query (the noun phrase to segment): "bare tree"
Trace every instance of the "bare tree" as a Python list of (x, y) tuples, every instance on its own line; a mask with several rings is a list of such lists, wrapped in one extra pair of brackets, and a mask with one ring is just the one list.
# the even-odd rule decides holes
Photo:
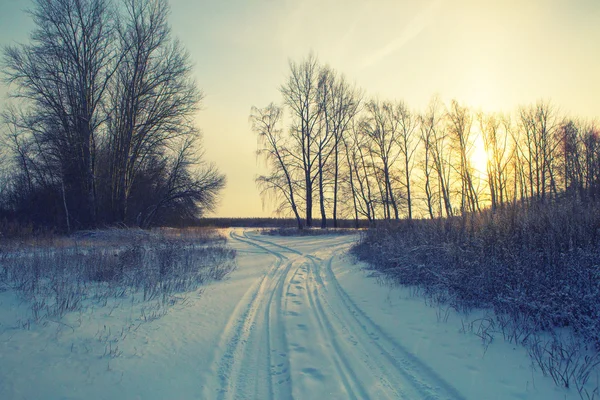
[[(349, 85), (343, 75), (339, 76), (329, 67), (323, 67), (320, 76), (319, 85), (320, 101), (322, 109), (322, 116), (326, 134), (325, 137), (332, 137), (330, 151), (326, 148), (321, 149), (326, 153), (319, 160), (329, 161), (333, 183), (332, 193), (333, 199), (332, 219), (334, 227), (337, 227), (339, 178), (340, 172), (340, 150), (343, 137), (347, 134), (348, 126), (358, 112), (362, 97), (359, 91), (354, 87)], [(320, 186), (320, 191), (324, 193), (322, 174), (326, 167), (324, 163), (319, 162)], [(321, 196), (322, 227), (326, 227), (325, 208), (325, 202), (323, 196)]]
[(318, 174), (318, 159), (321, 155), (316, 146), (323, 142), (317, 138), (322, 109), (319, 105), (318, 98), (318, 87), (319, 65), (316, 56), (311, 53), (302, 63), (289, 62), (290, 74), (285, 84), (280, 87), (280, 91), (283, 95), (284, 103), (291, 111), (292, 119), (292, 125), (290, 129), (290, 134), (294, 141), (295, 150), (290, 153), (302, 167), (306, 218), (306, 227), (312, 227), (313, 195), (313, 183)]
[(35, 0), (31, 15), (36, 26), (31, 35), (31, 44), (5, 47), (3, 62), (5, 81), (17, 87), (11, 94), (26, 101), (29, 108), (29, 116), (39, 125), (44, 127), (40, 130), (31, 130), (31, 134), (41, 136), (36, 139), (58, 161), (62, 181), (66, 188), (68, 201), (71, 205), (73, 217), (80, 226), (93, 226), (96, 222), (95, 163), (96, 142), (100, 126), (105, 118), (101, 108), (105, 91), (113, 73), (117, 55), (113, 39), (115, 31), (108, 0)]
[(557, 139), (556, 131), (559, 125), (557, 113), (555, 109), (549, 102), (539, 101), (535, 106), (525, 107), (520, 109), (520, 116), (521, 126), (526, 146), (526, 156), (529, 178), (529, 185), (530, 197), (539, 199), (544, 201), (549, 193), (556, 193), (555, 164), (556, 160), (555, 155), (560, 143)]
[(399, 126), (399, 132), (397, 138), (397, 143), (403, 158), (404, 180), (403, 184), (406, 190), (407, 199), (408, 219), (413, 219), (411, 181), (411, 177), (414, 166), (414, 157), (418, 144), (418, 139), (415, 134), (418, 123), (418, 119), (410, 111), (405, 103), (401, 101), (397, 103), (394, 112), (394, 118), (398, 120)]
[(326, 228), (327, 225), (325, 189), (326, 191), (326, 175), (329, 169), (329, 160), (337, 145), (336, 140), (333, 104), (334, 100), (334, 87), (336, 79), (336, 73), (330, 68), (326, 66), (320, 69), (318, 74), (317, 99), (319, 110), (319, 118), (315, 136), (317, 163), (317, 169), (319, 197), (319, 202), (321, 217), (321, 228)]
[(200, 160), (195, 143), (195, 137), (189, 136), (181, 143), (179, 148), (175, 150), (173, 155), (167, 155), (155, 161), (156, 168), (150, 182), (151, 191), (138, 191), (138, 196), (145, 192), (147, 206), (138, 213), (138, 225), (145, 228), (155, 225), (171, 224), (176, 220), (185, 221), (192, 220), (214, 210), (217, 203), (218, 195), (225, 185), (225, 178), (214, 165), (206, 165)]
[(347, 177), (346, 180), (350, 190), (352, 203), (352, 210), (355, 220), (355, 226), (358, 226), (358, 221), (359, 217), (365, 218), (370, 222), (375, 221), (375, 202), (372, 196), (373, 193), (371, 189), (374, 178), (374, 171), (368, 160), (368, 149), (370, 144), (360, 127), (364, 123), (360, 118), (355, 118), (351, 122), (347, 135), (342, 135), (342, 141), (346, 158)]
[(355, 208), (355, 213), (367, 218), (370, 223), (376, 219), (374, 194), (373, 188), (375, 177), (375, 172), (369, 162), (368, 158), (370, 143), (368, 138), (361, 127), (365, 124), (365, 120), (359, 120), (352, 123), (350, 133), (350, 137), (344, 139), (350, 172), (354, 171), (354, 178), (353, 182), (356, 199), (354, 204)]
[(432, 171), (435, 171), (440, 192), (439, 201), (440, 217), (442, 214), (443, 209), (447, 217), (453, 216), (452, 200), (450, 195), (451, 175), (452, 148), (449, 144), (449, 136), (442, 121), (445, 121), (446, 114), (442, 115), (442, 105), (437, 98), (433, 98), (430, 104), (426, 116), (428, 127), (427, 139), (429, 140), (429, 145), (431, 153), (432, 165)]
[[(434, 206), (436, 194), (438, 198), (442, 195), (435, 188), (439, 187), (438, 182), (442, 183), (442, 188), (445, 188), (443, 176), (442, 161), (441, 151), (443, 146), (438, 146), (438, 142), (441, 141), (439, 133), (441, 117), (440, 102), (435, 96), (431, 101), (426, 111), (419, 118), (420, 139), (423, 147), (423, 154), (422, 167), (424, 178), (424, 187), (427, 212), (432, 220), (435, 216)], [(438, 180), (434, 179), (434, 171), (438, 171)], [(446, 192), (443, 190), (444, 196)], [(439, 213), (441, 216), (441, 209)]]
[[(347, 181), (352, 202), (352, 207), (355, 224), (355, 228), (358, 229), (359, 225), (359, 213), (358, 192), (357, 190), (355, 176), (357, 168), (356, 153), (356, 147), (348, 144), (351, 139), (346, 136), (348, 135), (341, 135), (340, 141), (343, 145), (343, 153), (346, 157)], [(337, 202), (335, 202), (333, 207), (337, 207)], [(368, 212), (367, 217), (370, 221), (370, 216)], [(334, 223), (336, 221), (334, 212)]]
[(487, 177), (492, 209), (496, 208), (503, 205), (507, 199), (507, 192), (509, 165), (514, 150), (510, 148), (510, 119), (507, 117), (499, 117), (493, 114), (487, 116), (480, 112), (478, 117), (485, 150), (488, 158), (487, 163)]
[(472, 116), (467, 108), (459, 105), (457, 101), (453, 100), (448, 111), (449, 127), (449, 131), (452, 136), (454, 144), (459, 156), (459, 165), (457, 170), (461, 180), (461, 212), (474, 212), (480, 210), (477, 192), (474, 185), (471, 162), (469, 157), (473, 145), (471, 135)]
[(131, 193), (137, 178), (144, 170), (153, 157), (160, 156), (169, 148), (177, 148), (180, 142), (192, 141), (197, 134), (193, 124), (193, 117), (203, 96), (191, 78), (191, 66), (188, 56), (177, 40), (173, 40), (167, 20), (169, 8), (166, 0), (126, 0), (124, 23), (119, 32), (119, 48), (122, 55), (113, 83), (110, 87), (110, 115), (106, 145), (109, 161), (107, 165), (110, 191), (111, 219), (117, 222), (126, 222), (138, 214), (139, 210), (129, 210)]
[(581, 199), (593, 198), (597, 195), (599, 179), (599, 157), (600, 149), (598, 145), (599, 132), (594, 122), (589, 122), (578, 119), (568, 119), (559, 125), (557, 132), (557, 140), (559, 141), (558, 158), (556, 163), (562, 173), (556, 175), (562, 180), (564, 192), (570, 195), (576, 195)]
[(166, 0), (123, 0), (122, 7), (114, 7), (110, 0), (35, 0), (31, 15), (36, 26), (28, 44), (5, 47), (3, 54), (4, 78), (12, 87), (11, 95), (17, 98), (15, 110), (5, 113), (4, 121), (17, 130), (8, 135), (28, 187), (45, 195), (49, 202), (60, 203), (66, 220), (66, 229), (92, 227), (100, 223), (137, 223), (144, 226), (167, 219), (167, 214), (175, 217), (198, 215), (214, 206), (216, 193), (224, 186), (224, 179), (214, 167), (204, 164), (199, 157), (199, 131), (193, 126), (193, 118), (202, 96), (191, 76), (191, 66), (186, 52), (171, 36), (167, 20), (169, 10)]
[(281, 196), (284, 200), (278, 207), (279, 210), (283, 210), (289, 207), (292, 211), (296, 219), (299, 230), (303, 228), (302, 220), (299, 214), (295, 195), (296, 185), (293, 176), (293, 158), (282, 135), (283, 131), (277, 126), (281, 123), (282, 117), (282, 109), (272, 103), (260, 110), (254, 106), (251, 111), (250, 120), (252, 124), (252, 129), (258, 136), (259, 142), (259, 146), (258, 154), (264, 157), (270, 168), (270, 174), (261, 176), (257, 178), (257, 183), (263, 188), (263, 195), (274, 191), (276, 197)]
[(513, 174), (513, 188), (512, 192), (513, 202), (515, 204), (519, 201), (524, 204), (527, 202), (529, 190), (528, 187), (528, 173), (531, 169), (524, 139), (523, 140), (522, 130), (518, 128), (509, 130), (513, 149), (513, 156), (509, 168)]
[(400, 129), (398, 119), (394, 118), (394, 105), (390, 102), (380, 102), (377, 100), (372, 100), (365, 105), (367, 117), (361, 125), (362, 132), (368, 137), (370, 142), (369, 153), (371, 159), (372, 165), (377, 167), (379, 178), (377, 182), (380, 192), (383, 206), (384, 218), (391, 219), (390, 205), (394, 212), (394, 218), (399, 219), (398, 205), (394, 186), (392, 185), (394, 172), (393, 166), (400, 155), (400, 150), (397, 144)]
[(591, 194), (591, 197), (597, 199), (600, 193), (600, 129), (593, 123), (588, 123), (582, 127), (581, 131), (582, 139), (582, 155), (584, 167), (583, 178), (583, 184), (586, 191)]
[(561, 163), (562, 177), (565, 192), (569, 193), (572, 192), (579, 194), (583, 191), (583, 170), (581, 160), (581, 136), (579, 132), (581, 126), (575, 121), (569, 120), (561, 124), (557, 132), (560, 143), (560, 158), (559, 163)]

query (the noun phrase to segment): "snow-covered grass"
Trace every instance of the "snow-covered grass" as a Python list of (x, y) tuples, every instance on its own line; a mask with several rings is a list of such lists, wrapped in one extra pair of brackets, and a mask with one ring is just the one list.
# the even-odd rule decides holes
[(224, 245), (224, 239), (210, 233), (197, 234), (168, 232), (151, 233), (139, 230), (81, 232), (70, 238), (53, 238), (42, 243), (33, 240), (21, 242), (6, 242), (0, 249), (0, 291), (13, 291), (28, 307), (28, 313), (20, 319), (21, 326), (27, 328), (33, 323), (40, 323), (50, 319), (59, 319), (68, 313), (76, 312), (92, 306), (107, 306), (110, 300), (128, 299), (132, 303), (158, 301), (162, 307), (151, 315), (163, 313), (182, 299), (182, 294), (195, 290), (207, 280), (222, 279), (233, 267), (234, 252)]
[(485, 318), (468, 323), (465, 328), (479, 335), (487, 343), (499, 335), (510, 343), (526, 345), (536, 367), (554, 380), (557, 385), (577, 388), (583, 398), (598, 398), (598, 386), (589, 387), (590, 378), (600, 363), (600, 208), (598, 204), (570, 202), (536, 205), (528, 208), (514, 207), (444, 220), (403, 222), (393, 225), (381, 226), (365, 233), (353, 252), (359, 259), (368, 262), (372, 268), (383, 273), (385, 281), (412, 287), (436, 306), (447, 307), (465, 313), (478, 309), (489, 309), (494, 312)]

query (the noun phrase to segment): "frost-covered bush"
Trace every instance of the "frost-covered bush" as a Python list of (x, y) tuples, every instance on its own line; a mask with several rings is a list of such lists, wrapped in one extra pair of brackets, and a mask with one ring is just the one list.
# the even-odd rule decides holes
[[(492, 340), (490, 329), (500, 333), (507, 341), (524, 344), (528, 348), (533, 366), (552, 378), (558, 385), (576, 388), (583, 399), (594, 399), (600, 392), (600, 386), (587, 385), (591, 375), (600, 365), (600, 203), (561, 200), (550, 204), (538, 204), (528, 207), (516, 206), (448, 219), (407, 221), (381, 225), (363, 233), (360, 241), (352, 250), (358, 259), (365, 261), (394, 283), (416, 287), (435, 304), (446, 303), (461, 311), (477, 308), (492, 308), (496, 319), (490, 319), (484, 332), (474, 332), (488, 342)], [(565, 326), (570, 333), (565, 340), (560, 333)], [(539, 334), (545, 331), (551, 339), (541, 340)]]
[(354, 254), (399, 284), (420, 286), (430, 295), (443, 292), (445, 299), (458, 309), (481, 307), (493, 308), (506, 324), (518, 324), (526, 333), (512, 339), (523, 341), (532, 332), (568, 326), (589, 343), (593, 343), (600, 349), (600, 205), (595, 202), (580, 202), (569, 200), (526, 207), (516, 206), (448, 219), (407, 221), (379, 226), (364, 233), (360, 242), (353, 250)]

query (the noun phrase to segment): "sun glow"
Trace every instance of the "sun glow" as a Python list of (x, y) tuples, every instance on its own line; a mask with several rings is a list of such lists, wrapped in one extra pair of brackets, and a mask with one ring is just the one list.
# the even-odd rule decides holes
[(471, 151), (470, 157), (470, 161), (476, 175), (480, 177), (481, 179), (485, 179), (487, 176), (488, 156), (485, 147), (483, 139), (480, 133), (478, 132), (475, 137)]

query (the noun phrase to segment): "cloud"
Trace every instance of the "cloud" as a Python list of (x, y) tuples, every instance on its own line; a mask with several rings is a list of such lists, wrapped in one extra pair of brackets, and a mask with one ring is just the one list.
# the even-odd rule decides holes
[(400, 35), (381, 48), (375, 51), (366, 57), (365, 61), (360, 65), (359, 70), (365, 69), (380, 62), (385, 58), (401, 49), (405, 45), (413, 39), (429, 25), (432, 23), (437, 13), (441, 6), (442, 0), (433, 0), (429, 5), (429, 6), (413, 17), (406, 27), (402, 31)]

